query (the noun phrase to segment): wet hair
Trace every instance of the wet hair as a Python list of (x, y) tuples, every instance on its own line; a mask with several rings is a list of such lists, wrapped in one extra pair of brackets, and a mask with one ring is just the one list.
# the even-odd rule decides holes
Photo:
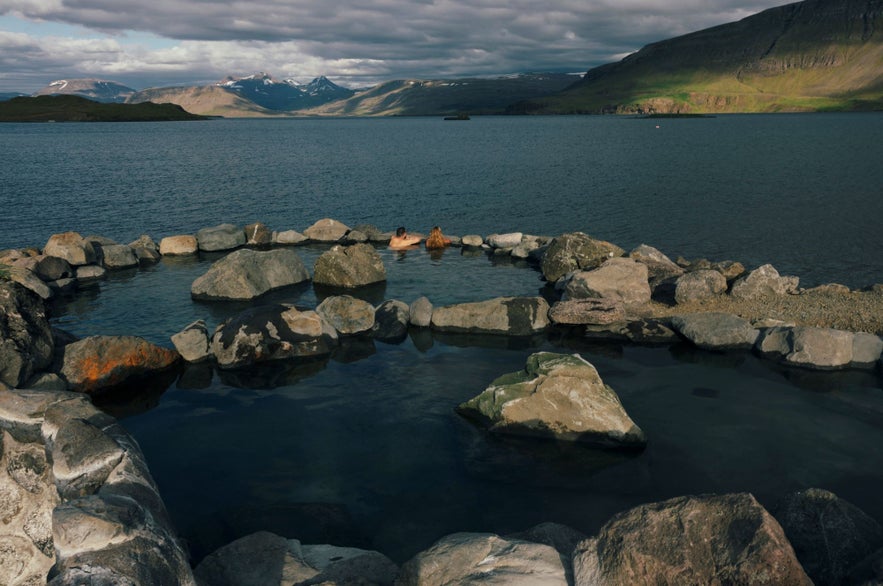
[(397, 227), (396, 234), (397, 237), (401, 237), (405, 235), (407, 230), (403, 226), (398, 228)]

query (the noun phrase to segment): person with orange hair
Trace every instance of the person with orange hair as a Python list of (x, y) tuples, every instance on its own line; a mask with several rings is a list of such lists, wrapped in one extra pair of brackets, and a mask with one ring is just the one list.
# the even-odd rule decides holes
[(431, 230), (429, 235), (425, 241), (425, 246), (428, 250), (445, 248), (451, 244), (451, 239), (443, 236), (440, 227), (436, 226), (431, 229)]

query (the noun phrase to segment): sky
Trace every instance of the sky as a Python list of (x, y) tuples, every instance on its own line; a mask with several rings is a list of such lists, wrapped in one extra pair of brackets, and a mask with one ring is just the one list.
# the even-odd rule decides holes
[(487, 77), (529, 72), (584, 72), (595, 66), (616, 61), (646, 44), (743, 18), (784, 2), (773, 0), (481, 0), (0, 0), (0, 92), (34, 92), (59, 79), (94, 78), (119, 82), (136, 89), (214, 83), (229, 75), (246, 76), (262, 70), (279, 79), (291, 78), (304, 83), (322, 74), (344, 87), (359, 88), (394, 79), (430, 79), (477, 76)]

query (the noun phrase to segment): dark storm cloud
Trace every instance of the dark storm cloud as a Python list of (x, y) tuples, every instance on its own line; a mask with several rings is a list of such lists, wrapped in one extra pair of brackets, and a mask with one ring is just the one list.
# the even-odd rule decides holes
[[(298, 0), (212, 1), (132, 0), (2, 0), (0, 13), (21, 19), (82, 26), (118, 44), (92, 50), (119, 52), (115, 61), (107, 54), (90, 57), (74, 48), (66, 55), (40, 55), (41, 38), (12, 58), (32, 71), (54, 61), (67, 61), (71, 67), (95, 65), (103, 73), (135, 74), (138, 66), (146, 74), (173, 73), (198, 78), (237, 71), (224, 61), (228, 57), (259, 57), (245, 69), (266, 69), (280, 76), (326, 74), (358, 83), (394, 78), (480, 75), (526, 71), (581, 71), (618, 58), (651, 42), (739, 19), (770, 6), (767, 2), (752, 0), (552, 0), (544, 3), (522, 0), (376, 0), (362, 1)], [(124, 38), (132, 30), (175, 41), (178, 50), (129, 47)], [(0, 51), (6, 52), (11, 39), (0, 37)]]

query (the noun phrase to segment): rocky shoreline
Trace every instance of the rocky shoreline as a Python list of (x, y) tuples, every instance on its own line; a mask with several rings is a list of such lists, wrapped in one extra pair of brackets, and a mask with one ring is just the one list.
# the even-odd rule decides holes
[[(546, 524), (516, 536), (454, 533), (399, 567), (380, 553), (328, 545), (310, 545), (264, 532), (233, 542), (191, 569), (135, 441), (112, 418), (93, 407), (88, 396), (136, 395), (147, 383), (175, 375), (184, 362), (209, 362), (218, 369), (234, 371), (279, 361), (306, 360), (332, 353), (346, 337), (369, 337), (388, 343), (401, 343), (412, 329), (496, 336), (565, 335), (651, 344), (688, 343), (713, 352), (749, 351), (796, 369), (880, 369), (883, 345), (883, 285), (873, 285), (857, 292), (836, 284), (800, 290), (798, 277), (781, 276), (770, 264), (749, 271), (737, 261), (673, 260), (646, 244), (630, 252), (578, 232), (548, 238), (517, 233), (453, 237), (453, 246), (526, 260), (544, 275), (547, 294), (534, 297), (507, 297), (438, 307), (425, 297), (410, 301), (388, 300), (376, 307), (358, 298), (358, 289), (387, 279), (377, 248), (392, 236), (368, 225), (352, 227), (324, 218), (303, 231), (274, 232), (260, 222), (242, 228), (228, 224), (163, 238), (158, 244), (146, 235), (127, 245), (71, 232), (52, 236), (43, 248), (0, 251), (0, 450), (3, 527), (0, 531), (0, 573), (11, 576), (9, 584), (78, 584), (88, 577), (92, 583), (304, 584), (327, 583), (414, 584), (468, 583), (492, 578), (501, 583), (595, 584), (723, 581), (736, 584), (870, 583), (883, 579), (883, 527), (835, 495), (812, 488), (784, 498), (772, 515), (747, 494), (688, 496), (621, 512), (591, 538), (564, 526)], [(93, 336), (79, 340), (49, 326), (45, 303), (57, 295), (74, 295), (78, 285), (104, 278), (107, 271), (152, 264), (164, 257), (202, 253), (228, 253), (192, 284), (191, 297), (207, 304), (217, 300), (257, 300), (269, 291), (310, 281), (334, 292), (311, 311), (284, 304), (256, 305), (210, 330), (203, 321), (190, 324), (171, 338), (174, 351), (132, 336)], [(647, 439), (591, 365), (580, 357), (541, 353), (530, 357), (524, 371), (501, 376), (482, 393), (457, 408), (459, 413), (496, 432), (572, 441), (606, 449), (640, 449)], [(297, 256), (297, 244), (327, 243), (311, 272)]]

